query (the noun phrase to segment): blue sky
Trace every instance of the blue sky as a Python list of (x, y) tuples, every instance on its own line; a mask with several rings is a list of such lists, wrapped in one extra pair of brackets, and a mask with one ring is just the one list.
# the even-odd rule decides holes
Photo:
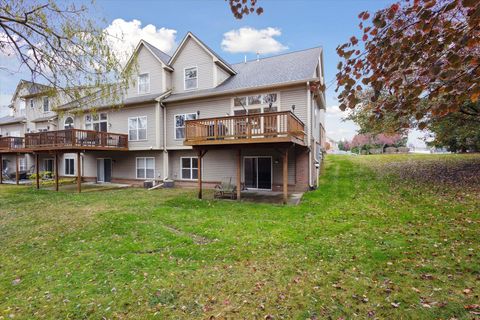
[[(167, 40), (158, 39), (160, 48), (165, 50), (174, 49), (188, 31), (192, 31), (209, 46), (229, 62), (242, 62), (246, 54), (248, 59), (255, 59), (254, 49), (244, 49), (251, 52), (234, 52), (222, 46), (222, 40), (226, 37), (226, 33), (248, 27), (262, 35), (268, 34), (269, 40), (275, 42), (277, 52), (260, 55), (264, 57), (270, 55), (320, 46), (324, 47), (325, 76), (328, 87), (327, 94), (328, 111), (327, 116), (327, 132), (333, 139), (350, 138), (355, 134), (355, 125), (341, 121), (342, 114), (336, 107), (338, 103), (334, 92), (336, 67), (339, 60), (334, 49), (340, 44), (346, 41), (353, 35), (358, 33), (358, 14), (366, 9), (371, 12), (385, 7), (393, 1), (372, 0), (259, 0), (259, 4), (265, 9), (261, 16), (250, 15), (241, 20), (236, 20), (231, 13), (227, 3), (223, 0), (128, 1), (96, 0), (96, 15), (104, 18), (103, 27), (112, 27), (113, 20), (120, 19), (124, 26), (138, 19), (134, 32), (138, 38), (147, 31), (142, 29), (149, 25), (157, 38), (167, 36)], [(7, 75), (0, 70), (0, 104), (4, 105), (13, 91), (22, 74)], [(11, 59), (0, 58), (0, 65), (11, 64)]]

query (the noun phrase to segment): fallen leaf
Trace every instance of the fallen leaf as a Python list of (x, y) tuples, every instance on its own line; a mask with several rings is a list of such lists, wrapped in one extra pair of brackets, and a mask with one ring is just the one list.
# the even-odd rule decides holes
[(472, 289), (468, 288), (467, 288), (463, 290), (463, 293), (466, 295), (470, 294), (472, 291)]
[(400, 302), (392, 302), (391, 305), (392, 307), (397, 308), (400, 306)]

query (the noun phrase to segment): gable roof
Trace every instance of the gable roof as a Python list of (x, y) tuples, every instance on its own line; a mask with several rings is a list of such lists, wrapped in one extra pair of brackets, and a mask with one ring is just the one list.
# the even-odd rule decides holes
[(168, 63), (169, 65), (173, 65), (172, 64), (178, 56), (179, 52), (182, 50), (188, 39), (192, 39), (198, 43), (201, 47), (211, 55), (214, 57), (214, 62), (221, 67), (231, 74), (234, 75), (236, 72), (234, 68), (224, 60), (215, 52), (204, 43), (191, 32), (188, 32), (185, 37), (184, 37), (174, 53)]
[(13, 102), (20, 91), (20, 89), (26, 85), (28, 85), (27, 92), (28, 90), (27, 94), (26, 94), (21, 97), (28, 97), (33, 96), (42, 92), (48, 91), (52, 89), (52, 87), (38, 83), (22, 79), (18, 83), (14, 93), (12, 96), (11, 102), (13, 103)]
[(0, 124), (2, 125), (11, 124), (20, 123), (26, 120), (26, 117), (22, 116), (23, 117), (6, 116), (0, 118)]
[(170, 56), (151, 44), (146, 41), (142, 39), (141, 39), (135, 48), (129, 59), (125, 65), (124, 69), (125, 69), (130, 65), (133, 60), (133, 59), (139, 51), (142, 46), (144, 46), (164, 67), (168, 69), (173, 70), (169, 65), (168, 61), (172, 58)]
[(249, 61), (245, 63), (232, 64), (236, 74), (230, 77), (218, 86), (214, 88), (187, 92), (183, 93), (173, 94), (163, 100), (167, 102), (199, 97), (238, 91), (263, 88), (263, 87), (284, 85), (315, 80), (315, 71), (322, 53), (322, 47), (314, 48), (293, 52), (256, 60)]
[(171, 56), (170, 56), (161, 50), (144, 40), (142, 40), (145, 45), (149, 50), (150, 48), (151, 53), (160, 60), (167, 66), (169, 65), (169, 61), (171, 58)]

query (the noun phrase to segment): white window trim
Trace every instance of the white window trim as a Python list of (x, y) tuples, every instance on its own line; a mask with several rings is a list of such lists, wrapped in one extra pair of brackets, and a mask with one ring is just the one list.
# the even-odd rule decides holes
[(74, 117), (70, 116), (68, 116), (64, 119), (64, 123), (63, 128), (66, 129), (66, 120), (70, 118), (73, 120), (73, 124), (72, 122), (73, 127), (70, 129), (73, 129), (75, 125), (75, 122)]
[[(156, 158), (154, 157), (136, 157), (135, 160), (135, 167), (136, 179), (141, 180), (151, 180), (156, 178), (155, 171), (156, 173)], [(147, 178), (146, 175), (146, 169), (147, 171), (146, 162), (147, 162), (146, 159), (153, 159), (153, 165), (154, 177), (152, 178)], [(138, 163), (138, 159), (144, 159), (145, 167), (145, 178), (138, 177), (138, 169), (137, 165)]]
[[(150, 92), (150, 73), (148, 72), (144, 72), (146, 73), (142, 73), (137, 76), (137, 94), (141, 95), (145, 94), (149, 94)], [(140, 92), (140, 76), (144, 76), (142, 75), (148, 75), (148, 90), (145, 92)]]
[[(47, 113), (51, 111), (50, 106), (50, 101), (48, 96), (42, 96), (42, 111), (43, 113)], [(45, 103), (44, 101), (46, 97), (48, 100), (48, 109), (49, 110), (45, 111)]]
[[(64, 166), (63, 170), (64, 176), (75, 176), (77, 174), (76, 171), (76, 159), (72, 157), (65, 157), (63, 161), (64, 162)], [(68, 160), (73, 160), (73, 174), (67, 174), (66, 171), (67, 167), (65, 161)]]
[[(107, 124), (107, 132), (109, 132), (109, 116), (108, 112), (98, 112), (99, 120), (97, 121), (93, 121), (93, 117), (93, 113), (85, 114), (83, 121), (84, 123), (84, 129), (86, 130), (95, 131), (93, 128), (93, 124), (96, 123), (106, 122)], [(89, 114), (92, 118), (92, 120), (89, 122), (92, 124), (92, 128), (90, 129), (86, 129), (86, 127), (87, 123), (86, 118)], [(105, 114), (106, 116), (106, 120), (104, 120), (100, 121), (101, 114)]]
[[(190, 165), (191, 163), (190, 172), (190, 176), (193, 176), (193, 172), (192, 159), (196, 158), (197, 160), (198, 158), (199, 157), (191, 156), (189, 157), (180, 157), (180, 167), (179, 165), (180, 171), (180, 180), (187, 181), (198, 181), (198, 177), (197, 179), (191, 179), (183, 178), (182, 171), (183, 169), (182, 164), (182, 160), (185, 159), (190, 159)], [(201, 169), (197, 167), (197, 170)], [(200, 173), (199, 171), (198, 173)], [(198, 165), (198, 162), (197, 163)], [(203, 165), (203, 162), (202, 163)]]
[[(197, 120), (197, 113), (195, 112), (187, 112), (189, 113), (184, 113), (174, 114), (174, 118), (173, 120), (174, 124), (173, 128), (174, 132), (174, 140), (178, 141), (182, 141), (186, 138), (178, 138), (176, 135), (177, 131), (176, 133), (177, 126), (176, 128), (176, 117), (182, 115), (186, 117), (188, 115), (194, 114)], [(183, 128), (185, 129), (186, 127), (184, 126)]]
[[(148, 120), (147, 116), (137, 116), (133, 117), (128, 117), (127, 123), (128, 137), (128, 141), (134, 141), (132, 142), (139, 141), (147, 141), (148, 139)], [(139, 118), (145, 118), (146, 128), (145, 127), (146, 133), (146, 138), (144, 139), (138, 139), (132, 140), (130, 137), (130, 126), (129, 128), (130, 119), (137, 119)], [(136, 130), (137, 132), (137, 139), (139, 135), (138, 136), (138, 125)], [(138, 122), (136, 123), (138, 124)]]
[[(249, 107), (248, 100), (248, 96), (256, 95), (258, 94), (251, 94), (249, 95), (244, 95), (238, 96), (238, 98), (247, 97), (246, 102), (245, 109), (249, 110), (250, 109), (254, 109), (261, 108), (263, 114), (265, 108), (268, 108), (268, 104), (257, 104), (250, 106)], [(277, 107), (277, 112), (281, 112), (281, 96), (279, 91), (275, 91), (277, 92), (268, 92), (260, 93), (257, 95), (276, 94), (277, 94), (277, 101), (272, 105)], [(231, 115), (234, 115), (234, 111), (239, 110), (243, 110), (243, 106), (236, 106), (234, 105), (234, 101), (236, 97), (232, 97), (231, 100)]]
[[(183, 69), (183, 75), (184, 91), (191, 91), (196, 90), (198, 89), (199, 81), (199, 77), (198, 66), (194, 65), (196, 66), (192, 66), (186, 67)], [(197, 84), (195, 88), (191, 88), (187, 89), (186, 87), (186, 83), (185, 72), (187, 69), (191, 69), (195, 68), (197, 72), (197, 78), (196, 76)]]

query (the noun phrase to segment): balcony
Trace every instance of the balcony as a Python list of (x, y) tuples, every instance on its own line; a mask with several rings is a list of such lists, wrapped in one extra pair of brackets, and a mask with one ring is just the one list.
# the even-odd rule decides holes
[(305, 135), (303, 122), (299, 119), (290, 111), (285, 111), (281, 112), (276, 112), (256, 114), (231, 116), (191, 120), (185, 121), (185, 138), (184, 145), (192, 146), (209, 145), (236, 144), (268, 143), (287, 142), (292, 142), (301, 145), (305, 145)]
[(30, 151), (53, 150), (128, 150), (128, 135), (106, 132), (100, 132), (88, 130), (72, 129), (67, 130), (49, 131), (25, 134), (25, 141), (24, 148)]
[(0, 137), (0, 150), (4, 151), (9, 150), (14, 150), (23, 149), (24, 147), (24, 138), (22, 137)]

